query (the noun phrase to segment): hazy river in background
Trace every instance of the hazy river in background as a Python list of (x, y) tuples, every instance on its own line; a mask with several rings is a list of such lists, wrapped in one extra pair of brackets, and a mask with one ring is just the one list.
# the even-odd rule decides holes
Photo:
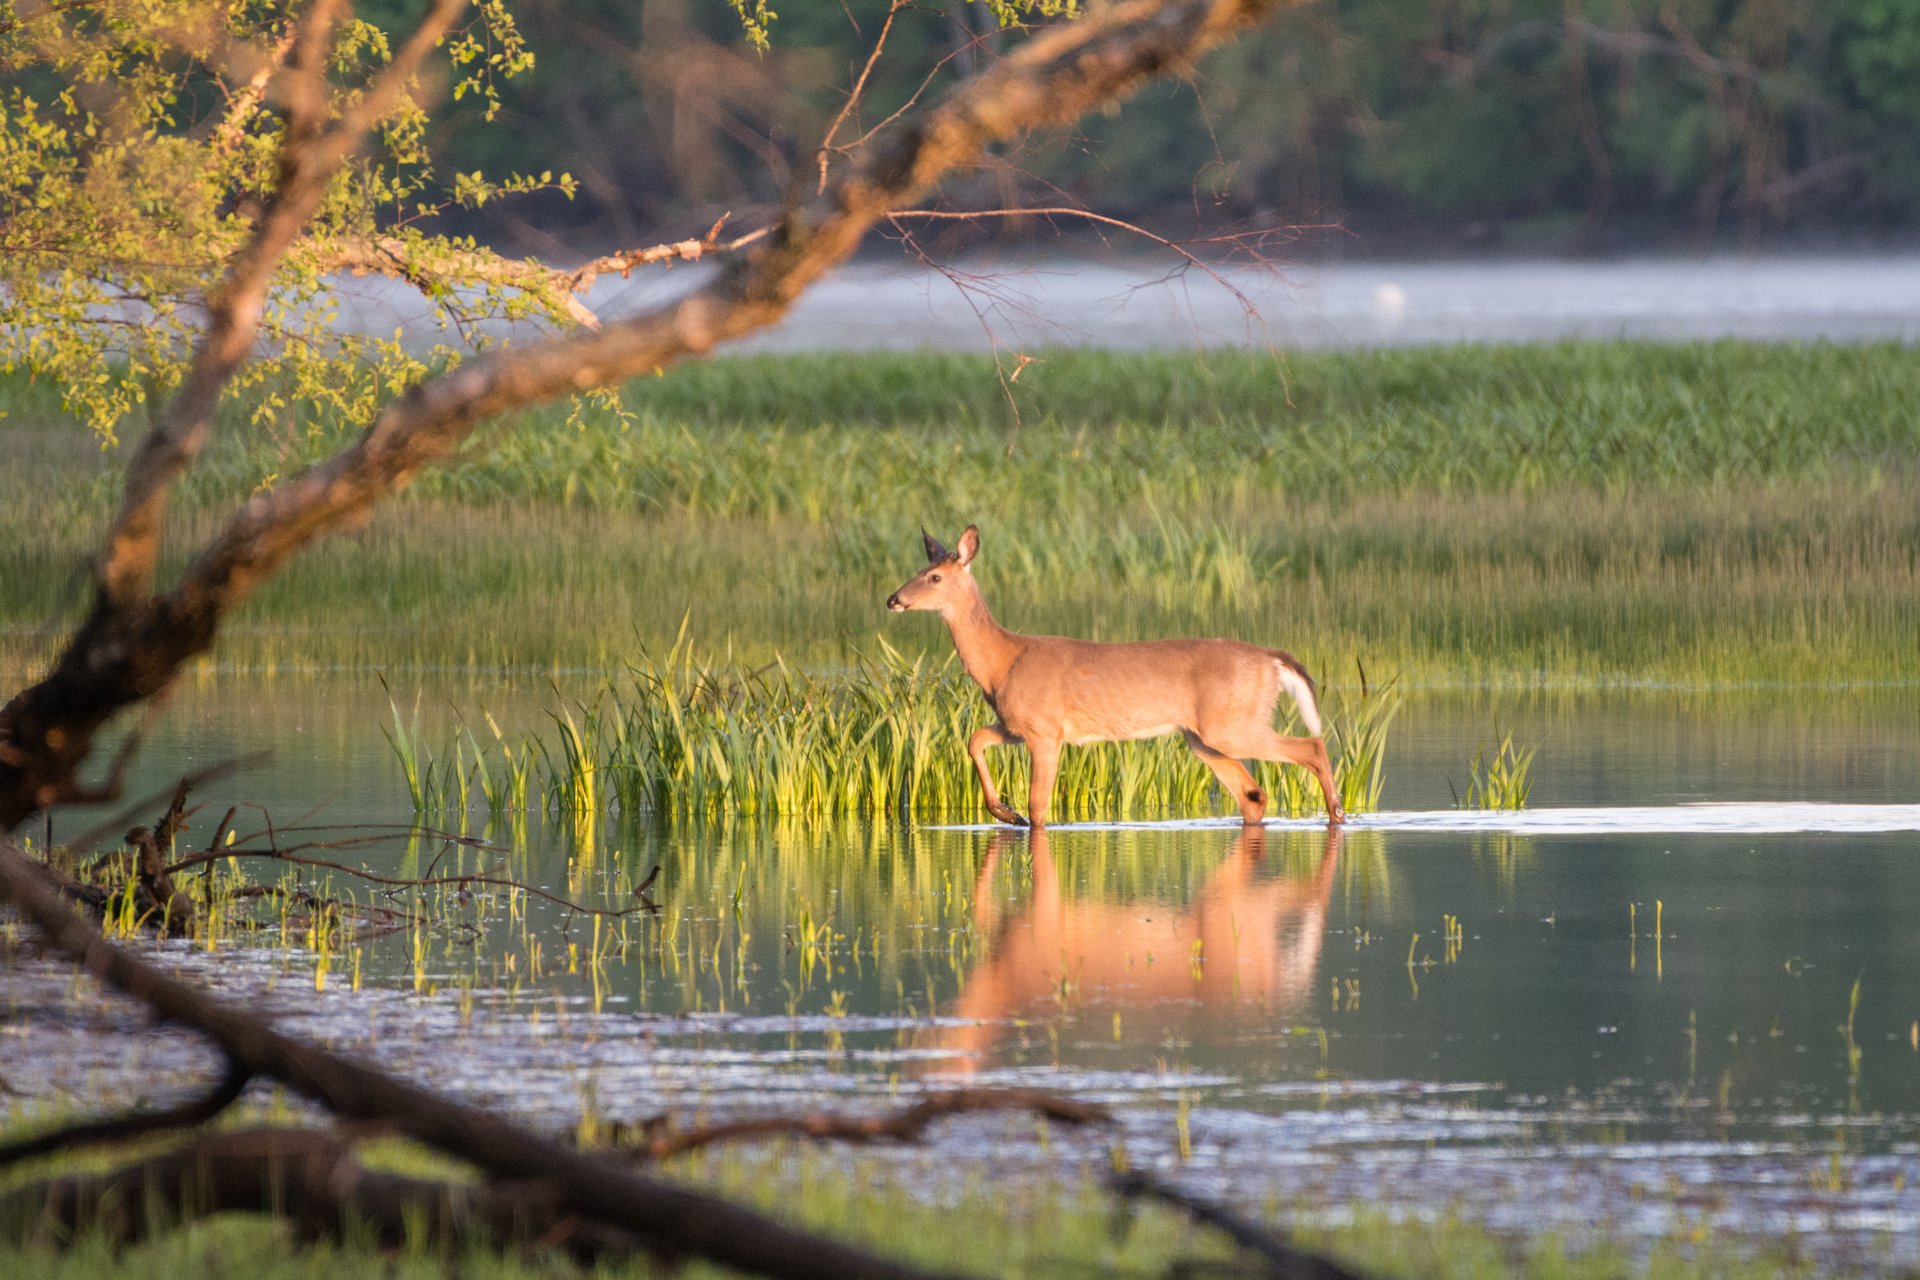
[[(1142, 349), (1229, 345), (1273, 346), (1286, 349), (1590, 339), (1920, 340), (1920, 253), (1875, 256), (1711, 257), (1579, 261), (1545, 260), (1306, 264), (1263, 270), (1223, 267), (1218, 276), (1162, 261), (964, 261), (947, 274), (912, 267), (859, 263), (833, 273), (806, 293), (783, 323), (727, 351), (894, 350), (1015, 351), (1065, 345)], [(403, 286), (368, 280), (341, 281), (348, 324), (386, 335), (400, 328), (421, 344), (435, 337), (422, 300)], [(585, 299), (609, 320), (679, 295), (710, 277), (713, 267), (680, 265), (602, 279)]]

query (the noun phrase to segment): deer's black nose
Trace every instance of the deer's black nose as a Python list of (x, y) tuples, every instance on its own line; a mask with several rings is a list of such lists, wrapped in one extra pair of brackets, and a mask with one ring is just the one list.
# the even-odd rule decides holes
[(901, 603), (897, 592), (890, 595), (886, 602), (886, 606), (891, 611), (901, 611), (904, 607)]

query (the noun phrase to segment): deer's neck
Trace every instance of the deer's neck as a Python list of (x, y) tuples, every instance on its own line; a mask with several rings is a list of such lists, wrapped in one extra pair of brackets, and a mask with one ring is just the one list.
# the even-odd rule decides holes
[(1000, 626), (976, 588), (967, 599), (942, 612), (943, 619), (948, 626), (963, 666), (990, 699), (994, 699), (1022, 649), (1022, 637)]

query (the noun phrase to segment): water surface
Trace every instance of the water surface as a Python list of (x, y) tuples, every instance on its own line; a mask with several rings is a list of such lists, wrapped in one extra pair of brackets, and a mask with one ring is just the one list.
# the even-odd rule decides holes
[[(654, 866), (653, 912), (592, 920), (538, 899), (507, 910), (480, 894), (399, 894), (438, 922), (317, 954), (302, 940), (210, 955), (174, 949), (180, 963), (314, 1035), (559, 1130), (588, 1112), (617, 1121), (819, 1104), (871, 1107), (955, 1081), (1036, 1085), (1114, 1103), (1123, 1118), (1116, 1131), (1035, 1139), (1033, 1123), (986, 1117), (948, 1126), (933, 1156), (903, 1155), (932, 1186), (972, 1166), (1037, 1177), (1103, 1167), (1113, 1148), (1241, 1201), (1461, 1211), (1501, 1226), (1613, 1224), (1650, 1235), (1706, 1227), (1801, 1241), (1830, 1261), (1920, 1260), (1920, 1016), (1920, 815), (1911, 766), (1920, 743), (1920, 696), (1905, 690), (1694, 694), (1641, 690), (1550, 699), (1421, 694), (1401, 713), (1383, 810), (1339, 833), (1296, 822), (1250, 831), (1220, 819), (1064, 825), (1041, 837), (944, 822), (770, 820), (663, 826), (627, 815), (584, 829), (535, 816), (463, 820), (486, 848), (403, 837), (325, 855), (409, 876), (492, 868), (589, 905), (624, 908)], [(291, 843), (412, 818), (380, 733), (386, 695), (353, 683), (220, 679), (187, 688), (145, 762), (150, 781), (267, 742), (272, 765), (208, 787), (191, 842), (231, 803), (263, 804)], [(124, 1011), (73, 1012), (64, 986), (13, 972), (3, 1074), (30, 1106), (88, 1079), (135, 1090), (198, 1052), (183, 1038), (146, 1034), (132, 1058), (99, 1030), (129, 1024)], [(1533, 809), (1504, 818), (1452, 809), (1474, 748), (1508, 731), (1539, 750)], [(536, 723), (547, 690), (491, 691), (490, 710)]]

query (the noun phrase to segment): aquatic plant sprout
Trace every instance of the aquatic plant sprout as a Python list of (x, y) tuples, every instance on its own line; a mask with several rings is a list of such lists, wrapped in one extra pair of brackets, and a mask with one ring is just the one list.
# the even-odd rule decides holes
[(1472, 809), (1517, 810), (1525, 808), (1532, 786), (1530, 772), (1535, 753), (1535, 748), (1515, 747), (1511, 731), (1507, 731), (1492, 754), (1488, 755), (1484, 744), (1476, 750), (1471, 766), (1465, 807)]

